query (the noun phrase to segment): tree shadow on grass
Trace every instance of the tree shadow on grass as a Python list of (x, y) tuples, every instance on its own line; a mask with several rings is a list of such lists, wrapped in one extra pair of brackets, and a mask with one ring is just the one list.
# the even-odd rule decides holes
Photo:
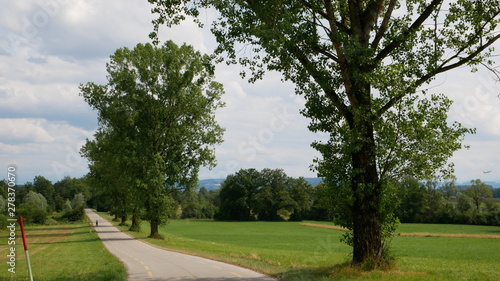
[(59, 244), (76, 243), (89, 242), (93, 242), (101, 240), (104, 242), (109, 241), (126, 241), (137, 240), (131, 237), (129, 238), (106, 238), (102, 239), (98, 237), (94, 237), (92, 238), (76, 240), (65, 240), (61, 241), (45, 242), (34, 242), (29, 244), (37, 244), (35, 245), (54, 244)]
[(100, 240), (99, 238), (87, 238), (89, 239), (73, 240), (54, 241), (52, 242), (36, 242), (28, 243), (31, 245), (45, 245), (60, 244), (79, 243), (90, 242), (94, 242)]
[[(109, 270), (100, 270), (102, 271), (91, 272), (84, 274), (80, 274), (77, 276), (63, 276), (52, 279), (49, 280), (52, 281), (60, 281), (75, 280), (98, 281), (123, 281), (127, 280), (127, 276), (126, 272), (116, 272)], [(48, 280), (50, 279), (42, 279), (44, 280)]]
[(342, 280), (359, 278), (368, 271), (361, 270), (361, 268), (353, 267), (350, 262), (345, 262), (345, 263), (322, 267), (303, 268), (295, 269), (284, 272), (280, 274), (279, 279), (285, 281), (295, 281), (318, 280), (322, 279), (335, 280)]
[(84, 233), (88, 233), (88, 231), (78, 231), (80, 232), (66, 233), (56, 233), (38, 234), (33, 234), (27, 233), (27, 237), (34, 238), (42, 238), (47, 237), (45, 238), (52, 237), (66, 237), (78, 235), (82, 235)]
[(27, 231), (34, 230), (38, 231), (53, 230), (72, 229), (88, 228), (90, 226), (74, 226), (68, 227), (67, 225), (58, 227), (56, 226), (46, 227), (42, 225), (31, 225), (28, 227), (36, 227), (38, 228), (31, 229), (27, 227)]
[(287, 281), (318, 280), (322, 278), (326, 278), (331, 275), (334, 267), (324, 267), (304, 268), (294, 269), (284, 272), (278, 276), (280, 280)]

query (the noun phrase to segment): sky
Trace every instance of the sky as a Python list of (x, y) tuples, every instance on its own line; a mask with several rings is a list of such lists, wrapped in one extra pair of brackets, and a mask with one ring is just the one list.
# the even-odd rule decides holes
[[(41, 175), (55, 182), (66, 176), (80, 177), (88, 173), (87, 161), (79, 156), (79, 151), (87, 138), (91, 138), (97, 127), (97, 113), (90, 108), (79, 94), (79, 85), (89, 82), (106, 85), (105, 65), (115, 50), (122, 47), (132, 48), (138, 43), (150, 42), (148, 35), (153, 29), (151, 21), (155, 16), (150, 13), (151, 5), (145, 0), (80, 0), (18, 1), (0, 0), (0, 110), (0, 170), (0, 179), (6, 178), (9, 165), (16, 165), (18, 184), (32, 181), (35, 176)], [(216, 148), (218, 166), (211, 170), (203, 168), (200, 172), (199, 179), (224, 178), (242, 168), (282, 168), (290, 176), (316, 177), (316, 173), (310, 169), (313, 159), (320, 156), (310, 145), (314, 140), (324, 140), (326, 136), (308, 132), (308, 120), (298, 112), (305, 106), (303, 98), (294, 94), (294, 84), (282, 81), (279, 73), (267, 72), (263, 80), (250, 84), (239, 76), (240, 67), (221, 64), (216, 67), (216, 80), (224, 84), (226, 107), (217, 111), (216, 115), (220, 125), (225, 128), (224, 143)], [(466, 67), (438, 76), (432, 87), (432, 92), (443, 93), (455, 101), (449, 119), (477, 129), (476, 135), (467, 135), (463, 142), (471, 148), (457, 151), (450, 160), (455, 164), (455, 173), (460, 183), (478, 178), (484, 181), (500, 181), (500, 86), (486, 70), (481, 68), (474, 74)], [(215, 48), (215, 41), (208, 30), (199, 28), (193, 23), (187, 22), (171, 29), (163, 28), (160, 33), (160, 41), (172, 40), (177, 44), (188, 43), (203, 53), (210, 53)], [(500, 57), (494, 57), (495, 62), (500, 66)], [(206, 12), (207, 21), (213, 16)], [(500, 51), (500, 43), (495, 44)]]

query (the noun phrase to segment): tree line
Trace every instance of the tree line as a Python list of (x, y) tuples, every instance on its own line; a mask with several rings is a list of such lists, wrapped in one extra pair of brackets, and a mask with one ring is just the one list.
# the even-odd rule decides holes
[[(299, 221), (305, 220), (332, 221), (336, 216), (334, 202), (329, 195), (330, 190), (322, 181), (314, 187), (302, 177), (296, 178), (290, 177), (281, 169), (242, 169), (224, 179), (219, 189), (209, 190), (203, 186), (198, 189), (179, 189), (169, 195), (167, 201), (168, 205), (164, 212), (166, 217), (176, 219), (211, 219), (225, 221)], [(471, 181), (470, 185), (459, 188), (453, 180), (442, 183), (435, 179), (421, 181), (411, 176), (394, 183), (396, 208), (395, 215), (403, 223), (473, 224), (482, 225), (500, 225), (500, 206), (491, 199), (500, 196), (500, 188), (494, 189), (477, 179)], [(16, 187), (16, 214), (23, 217), (27, 223), (41, 224), (54, 223), (58, 221), (76, 221), (84, 219), (84, 207), (88, 206), (112, 214), (125, 225), (132, 219), (133, 213), (124, 211), (118, 196), (103, 196), (106, 192), (98, 186), (93, 186), (87, 177), (75, 178), (66, 177), (57, 182), (53, 183), (42, 176), (36, 176), (33, 181)], [(0, 216), (6, 216), (7, 181), (1, 180)], [(137, 220), (147, 219), (146, 209), (141, 209)]]
[[(19, 185), (15, 186), (16, 193), (15, 208), (15, 212), (17, 216), (22, 216), (25, 222), (29, 224), (48, 224), (57, 223), (57, 221), (76, 221), (83, 220), (85, 216), (84, 208), (93, 197), (93, 191), (86, 178), (74, 178), (66, 177), (54, 183), (42, 176), (36, 176), (32, 182), (27, 182), (23, 185)], [(5, 216), (7, 211), (7, 193), (7, 181), (3, 179), (0, 183), (0, 211), (1, 223), (6, 222)]]
[(500, 188), (494, 189), (477, 179), (471, 181), (469, 185), (460, 190), (454, 181), (448, 181), (441, 185), (435, 180), (419, 181), (414, 178), (409, 177), (403, 179), (399, 182), (397, 191), (399, 203), (395, 213), (402, 223), (408, 223), (470, 224), (491, 225), (500, 225), (500, 209), (498, 204), (491, 200), (495, 193), (500, 193)]

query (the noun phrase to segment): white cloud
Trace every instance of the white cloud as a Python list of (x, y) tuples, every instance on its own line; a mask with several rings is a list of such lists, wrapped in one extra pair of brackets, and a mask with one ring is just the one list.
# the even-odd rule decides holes
[[(4, 1), (0, 14), (0, 137), (0, 163), (17, 163), (24, 179), (31, 180), (36, 175), (43, 175), (55, 181), (65, 175), (80, 176), (86, 173), (86, 162), (77, 155), (83, 141), (91, 135), (97, 124), (96, 115), (78, 94), (78, 84), (89, 82), (106, 84), (105, 65), (113, 51), (124, 46), (132, 48), (138, 43), (150, 42), (148, 35), (153, 29), (151, 21), (155, 16), (150, 13), (151, 6), (144, 0), (34, 0), (30, 1)], [(226, 92), (224, 99), (228, 105), (217, 113), (217, 119), (226, 130), (224, 143), (216, 149), (219, 166), (213, 171), (202, 170), (200, 177), (223, 177), (242, 168), (282, 168), (292, 176), (315, 176), (308, 168), (319, 154), (309, 146), (313, 140), (324, 139), (323, 135), (310, 133), (307, 128), (309, 121), (298, 113), (305, 106), (303, 97), (294, 95), (294, 84), (281, 81), (282, 76), (275, 72), (267, 72), (263, 80), (250, 85), (239, 76), (240, 67), (221, 64), (216, 67), (216, 79), (224, 84)], [(444, 93), (456, 101), (450, 118), (479, 129), (477, 135), (467, 137), (465, 143), (470, 144), (472, 149), (457, 152), (452, 160), (456, 163), (457, 176), (466, 180), (479, 176), (487, 179), (498, 178), (500, 152), (498, 147), (500, 131), (500, 90), (484, 70), (471, 75), (466, 68), (438, 77), (436, 84), (443, 84), (432, 91)], [(159, 37), (164, 41), (170, 39), (179, 44), (186, 42), (202, 52), (211, 52), (215, 46), (214, 38), (207, 29), (199, 29), (194, 22), (188, 22), (170, 29), (162, 26)], [(202, 21), (209, 24), (216, 14), (213, 10), (202, 11)], [(481, 174), (483, 169), (493, 170), (490, 174)]]
[(12, 143), (12, 142), (19, 143), (51, 143), (55, 140), (53, 136), (43, 127), (46, 123), (45, 120), (35, 119), (2, 119), (2, 122), (0, 134), (0, 139)]
[(64, 122), (51, 122), (44, 119), (36, 119), (23, 118), (19, 119), (0, 119), (0, 156), (4, 164), (15, 164), (23, 174), (19, 174), (19, 178), (25, 181), (31, 180), (36, 175), (42, 175), (54, 181), (59, 179), (67, 175), (75, 176), (77, 175), (82, 176), (86, 171), (86, 161), (79, 156), (79, 150), (85, 139), (91, 137), (93, 131), (89, 131), (76, 127), (72, 126)]

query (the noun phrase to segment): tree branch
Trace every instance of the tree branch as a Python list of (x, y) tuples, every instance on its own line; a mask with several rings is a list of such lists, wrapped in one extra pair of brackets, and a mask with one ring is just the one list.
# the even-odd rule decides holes
[(311, 61), (307, 57), (301, 49), (295, 44), (289, 44), (290, 48), (289, 49), (294, 55), (307, 72), (321, 88), (339, 111), (346, 119), (350, 117), (350, 113), (347, 107), (339, 96), (331, 89), (331, 85), (328, 83), (328, 79), (325, 79), (324, 75), (317, 69), (315, 68), (315, 64)]
[(320, 46), (317, 45), (312, 47), (312, 50), (317, 52), (336, 62), (339, 63), (339, 59), (333, 54), (332, 54), (325, 49)]
[(386, 0), (373, 0), (368, 3), (366, 8), (360, 16), (361, 22), (361, 27), (363, 28), (362, 32), (363, 36), (363, 43), (364, 47), (369, 45), (369, 39), (371, 31), (373, 30), (379, 16), (383, 9)]
[[(315, 9), (315, 8), (312, 4), (305, 0), (300, 1), (302, 2), (305, 7), (310, 8), (313, 12), (314, 13), (318, 13), (324, 19), (328, 21), (329, 19), (329, 18), (328, 14), (320, 9)], [(345, 25), (340, 22), (336, 21), (336, 25), (338, 29), (347, 34), (350, 34), (350, 30)]]
[[(379, 117), (392, 107), (395, 103), (402, 99), (405, 95), (413, 89), (417, 88), (430, 79), (436, 75), (459, 67), (470, 62), (475, 58), (483, 51), (490, 46), (496, 41), (500, 38), (500, 33), (490, 39), (487, 43), (483, 45), (478, 47), (475, 51), (468, 56), (464, 58), (462, 58), (457, 62), (447, 66), (443, 65), (450, 61), (449, 59), (444, 62), (440, 67), (423, 76), (407, 88), (407, 90), (396, 96), (390, 100), (381, 108), (377, 112), (377, 117)], [(456, 55), (452, 57), (457, 57)]]
[(423, 12), (413, 23), (407, 30), (405, 30), (400, 38), (393, 41), (382, 50), (378, 54), (375, 58), (375, 63), (382, 61), (385, 58), (395, 49), (399, 47), (403, 43), (404, 43), (411, 34), (417, 30), (432, 13), (435, 9), (435, 8), (439, 6), (443, 0), (433, 0), (426, 8)]
[[(439, 68), (436, 74), (437, 74), (456, 68), (461, 66), (471, 61), (476, 57), (483, 51), (490, 46), (497, 40), (500, 39), (500, 34), (499, 34), (494, 37), (490, 39), (487, 43), (481, 46), (474, 52), (468, 56), (464, 58), (462, 58), (457, 62), (448, 66), (444, 66)], [(448, 63), (451, 60), (447, 60)]]
[(376, 48), (385, 34), (386, 31), (391, 17), (395, 6), (397, 2), (397, 0), (391, 0), (387, 9), (380, 27), (376, 34), (376, 35), (371, 45), (372, 49), (376, 49)]
[[(324, 3), (328, 18), (327, 19), (333, 34), (332, 43), (334, 46), (337, 54), (341, 75), (343, 79), (346, 92), (349, 96), (350, 91), (352, 87), (352, 83), (349, 76), (347, 71), (348, 69), (347, 62), (341, 43), (334, 37), (339, 36), (333, 8), (331, 1), (327, 0), (324, 0)], [(350, 97), (351, 105), (355, 105), (358, 103), (354, 99)]]

